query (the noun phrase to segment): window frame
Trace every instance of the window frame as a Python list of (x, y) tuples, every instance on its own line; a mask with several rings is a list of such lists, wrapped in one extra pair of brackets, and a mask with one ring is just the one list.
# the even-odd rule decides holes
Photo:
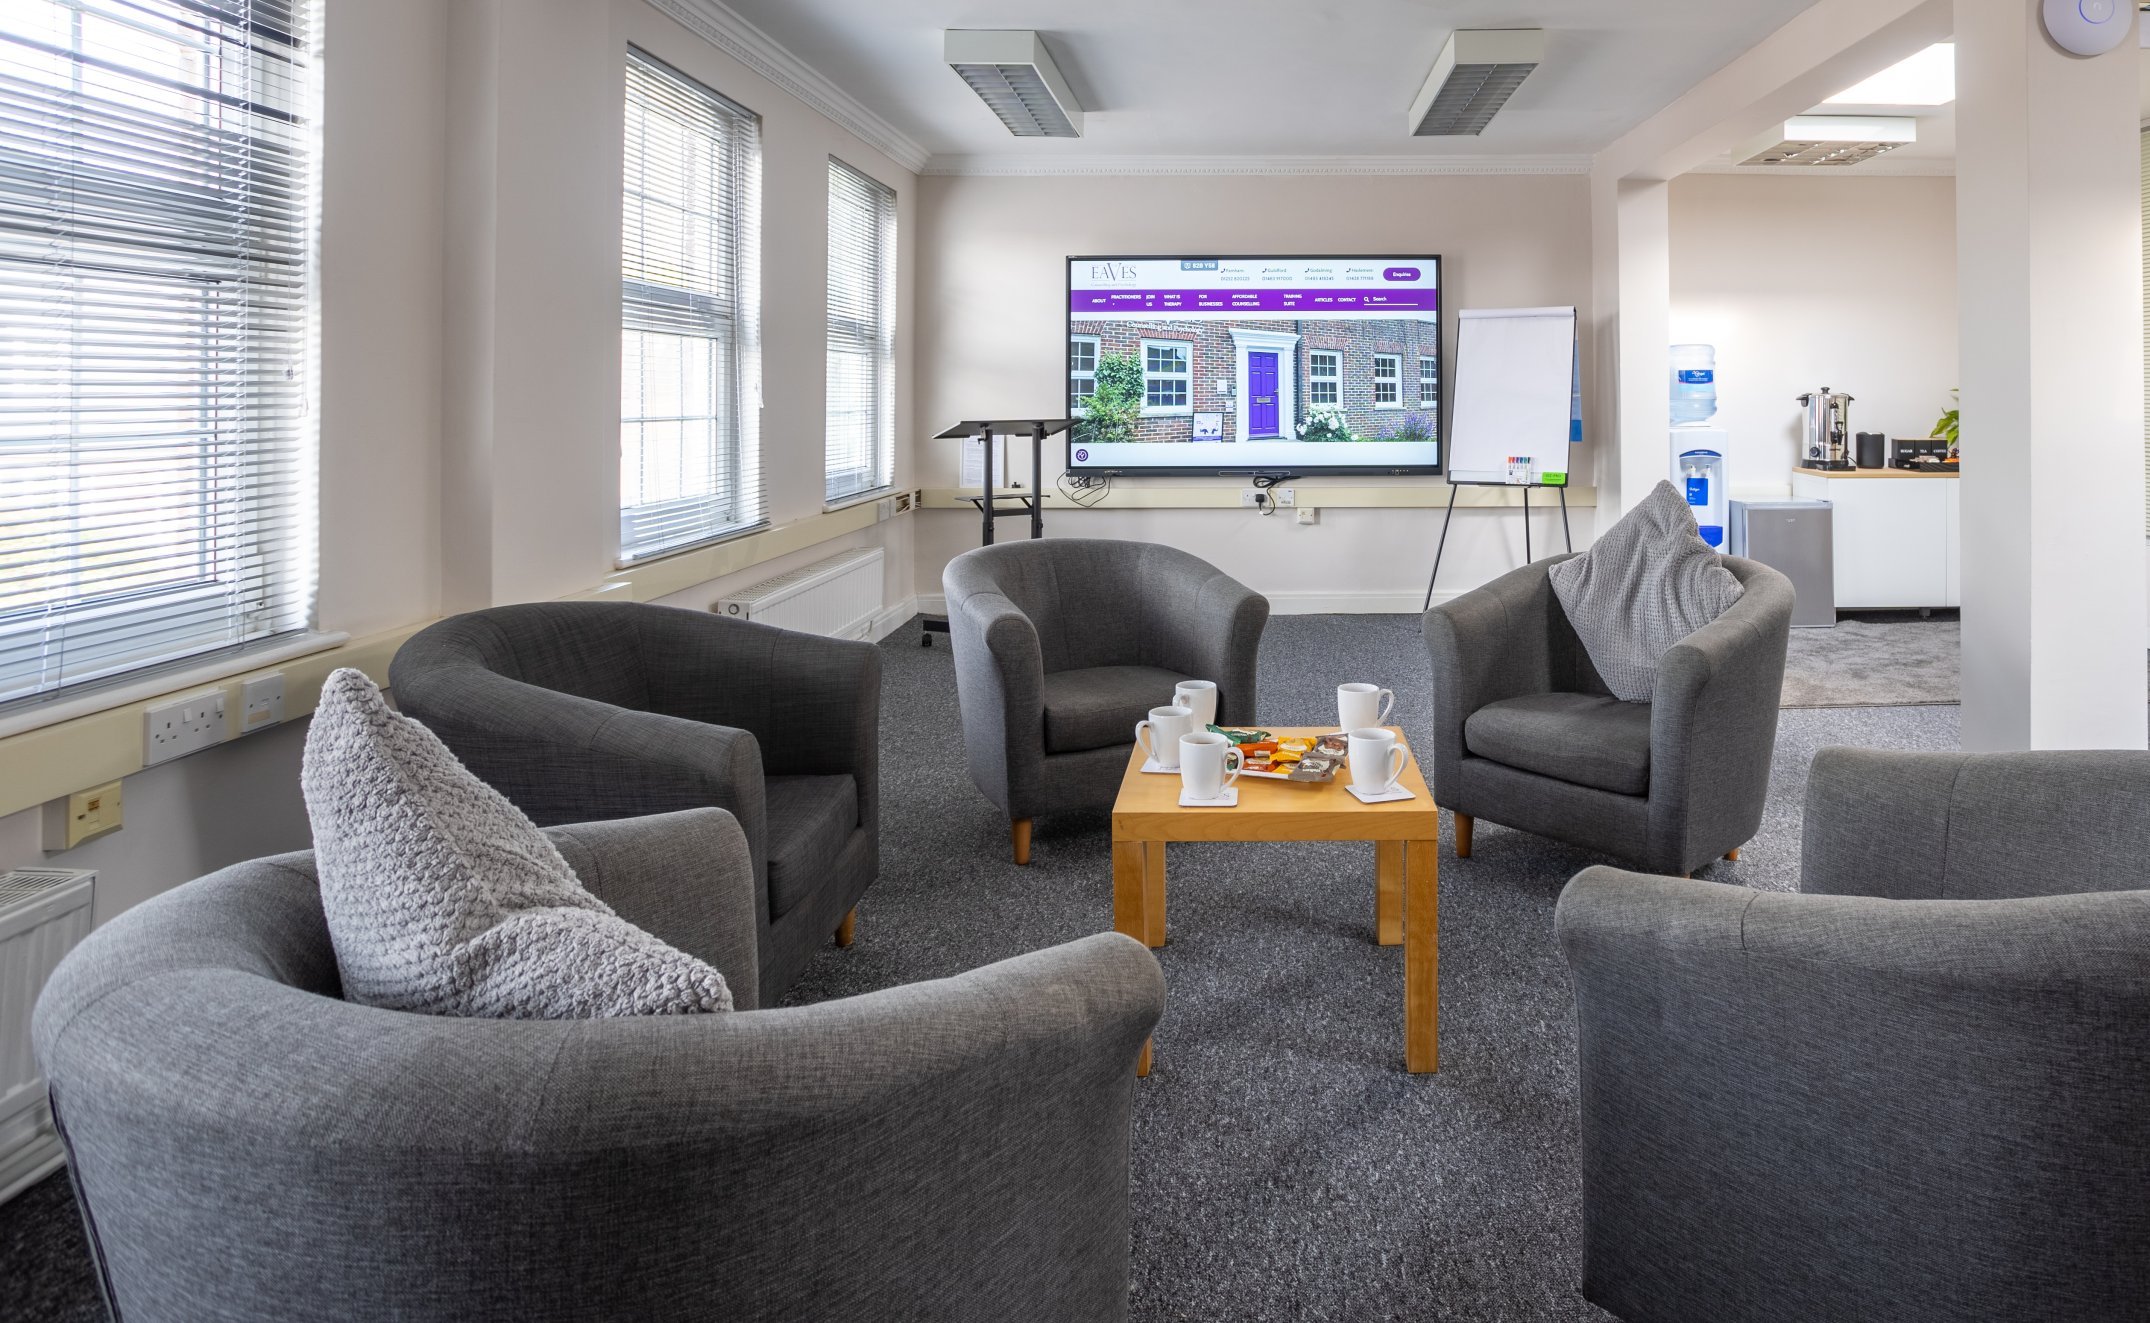
[[(1343, 386), (1342, 351), (1333, 349), (1309, 349), (1308, 354), (1308, 378), (1307, 407), (1341, 407)], [(1330, 371), (1325, 375), (1316, 370), (1316, 362), (1321, 359), (1327, 359)], [(1320, 393), (1326, 387), (1330, 397), (1326, 399), (1320, 398)]]
[[(1068, 336), (1070, 350), (1068, 373), (1068, 396), (1073, 417), (1087, 417), (1087, 409), (1082, 402), (1094, 394), (1097, 365), (1102, 356), (1102, 336), (1095, 334), (1070, 332)], [(1090, 351), (1090, 368), (1086, 371), (1076, 370), (1073, 361), (1073, 347), (1079, 342), (1086, 343)], [(1090, 393), (1078, 393), (1074, 385), (1082, 380), (1090, 383)]]
[[(1404, 407), (1401, 398), (1401, 363), (1403, 354), (1376, 352), (1371, 355), (1372, 369), (1370, 378), (1372, 390), (1372, 407), (1378, 409), (1400, 409)], [(1392, 397), (1384, 401), (1381, 395), (1384, 384), (1388, 387)], [(1384, 377), (1382, 370), (1384, 362), (1392, 370)]]
[[(1143, 375), (1144, 403), (1142, 417), (1191, 417), (1194, 411), (1193, 340), (1146, 337), (1139, 341)], [(1150, 351), (1152, 347), (1177, 350), (1183, 355), (1183, 371), (1152, 373), (1150, 366)], [(1155, 405), (1151, 403), (1151, 385), (1153, 381), (1178, 382), (1184, 387), (1184, 401), (1179, 404)]]
[[(624, 65), (625, 142), (622, 171), (623, 250), (621, 284), (621, 410), (618, 568), (622, 569), (753, 533), (768, 526), (759, 442), (760, 385), (759, 235), (761, 116), (638, 46), (628, 45)], [(637, 66), (723, 126), (722, 139), (705, 138), (724, 159), (711, 184), (730, 183), (740, 194), (731, 200), (710, 192), (705, 210), (676, 209), (724, 231), (714, 263), (728, 291), (722, 295), (631, 276), (633, 207), (653, 194), (636, 186), (637, 155), (634, 142)], [(638, 362), (632, 336), (698, 341), (719, 360), (709, 373), (708, 413), (631, 413), (627, 406), (628, 368)], [(690, 421), (708, 425), (712, 433), (711, 492), (628, 503), (630, 458), (650, 464), (648, 432), (639, 435), (640, 452), (630, 451), (629, 428)], [(729, 518), (700, 521), (695, 514), (714, 506), (728, 507)], [(688, 534), (664, 539), (654, 532), (676, 524), (688, 526)]]
[[(1420, 354), (1418, 358), (1418, 372), (1419, 404), (1422, 409), (1431, 405), (1437, 400), (1439, 383), (1438, 357)], [(1432, 389), (1428, 391), (1430, 382)]]
[[(825, 507), (849, 504), (882, 494), (894, 487), (895, 417), (894, 413), (895, 327), (898, 283), (897, 192), (869, 173), (832, 155), (828, 157), (829, 175), (828, 215), (830, 232), (829, 277), (825, 290), (826, 337), (823, 498)], [(876, 201), (875, 288), (870, 320), (840, 317), (833, 293), (836, 283), (835, 222), (838, 180), (846, 175), (864, 186)], [(872, 454), (867, 468), (837, 467), (835, 418), (828, 412), (838, 395), (830, 375), (840, 350), (871, 343)], [(838, 476), (857, 476), (861, 481), (839, 485)]]
[[(109, 704), (109, 695), (182, 674), (245, 669), (255, 656), (304, 650), (317, 624), (318, 528), (320, 193), (322, 178), (320, 0), (295, 0), (284, 23), (246, 8), (200, 11), (193, 4), (139, 0), (126, 6), (26, 6), (0, 39), (14, 77), (7, 94), (13, 138), (23, 147), (10, 198), (40, 197), (18, 228), (41, 236), (44, 255), (19, 261), (0, 284), (11, 297), (0, 331), (15, 373), (52, 384), (5, 422), (7, 561), (0, 565), (0, 725), (23, 730)], [(124, 29), (135, 43), (99, 48), (102, 29)], [(18, 126), (55, 119), (74, 126), (32, 133)], [(17, 301), (26, 282), (42, 291), (34, 307)], [(38, 24), (64, 18), (63, 39)]]

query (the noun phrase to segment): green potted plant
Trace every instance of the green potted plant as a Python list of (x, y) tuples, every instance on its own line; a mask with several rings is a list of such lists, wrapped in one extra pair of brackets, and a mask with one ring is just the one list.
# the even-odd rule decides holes
[(1945, 439), (1949, 444), (1949, 457), (1957, 458), (1959, 437), (1960, 388), (1951, 390), (1952, 406), (1939, 416), (1932, 428), (1930, 435), (1939, 439)]

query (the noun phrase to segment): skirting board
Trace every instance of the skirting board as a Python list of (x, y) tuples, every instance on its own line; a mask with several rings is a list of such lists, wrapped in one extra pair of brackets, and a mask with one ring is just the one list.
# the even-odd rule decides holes
[[(1424, 590), (1395, 590), (1391, 591), (1294, 591), (1267, 594), (1274, 615), (1318, 614), (1419, 614), (1425, 603)], [(943, 594), (920, 594), (916, 599), (916, 611), (930, 615), (945, 615), (945, 600)], [(1466, 590), (1437, 590), (1432, 598), (1437, 604), (1451, 600)]]

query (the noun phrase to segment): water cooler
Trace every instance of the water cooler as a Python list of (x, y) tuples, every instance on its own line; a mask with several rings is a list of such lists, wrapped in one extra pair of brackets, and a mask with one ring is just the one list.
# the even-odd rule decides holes
[(1728, 513), (1725, 476), (1724, 431), (1712, 428), (1675, 428), (1672, 434), (1675, 484), (1681, 489), (1695, 517), (1701, 538), (1713, 548), (1724, 550)]

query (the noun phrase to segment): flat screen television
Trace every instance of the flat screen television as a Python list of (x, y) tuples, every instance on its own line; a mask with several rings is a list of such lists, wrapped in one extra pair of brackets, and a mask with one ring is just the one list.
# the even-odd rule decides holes
[(1261, 474), (1428, 474), (1441, 472), (1442, 369), (1438, 255), (1335, 256), (1078, 256), (1067, 258), (1068, 362), (1069, 470), (1078, 474), (1154, 475)]

